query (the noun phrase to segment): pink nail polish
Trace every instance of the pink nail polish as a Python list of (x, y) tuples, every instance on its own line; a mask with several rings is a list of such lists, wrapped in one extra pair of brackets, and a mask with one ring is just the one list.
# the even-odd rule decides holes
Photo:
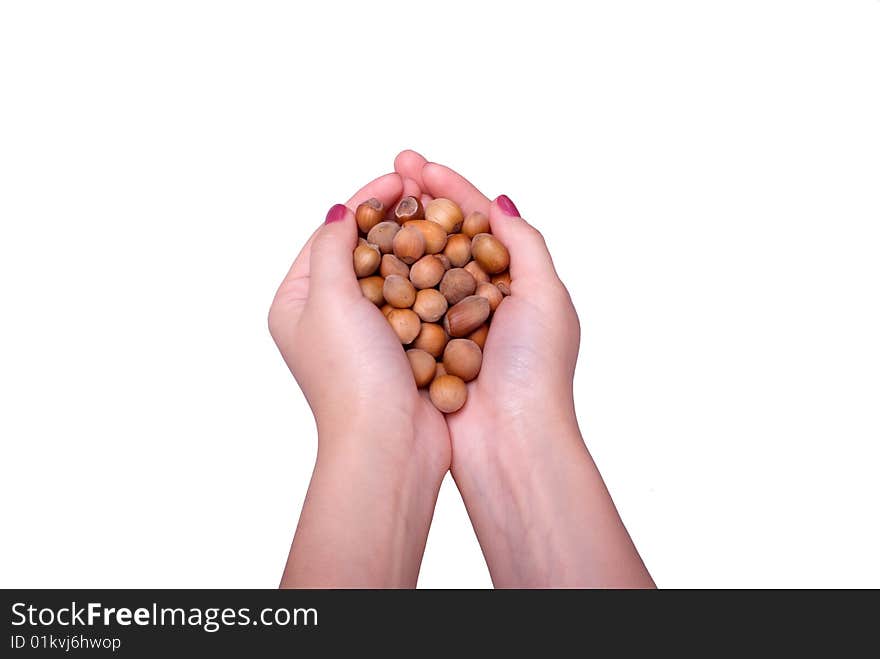
[(329, 224), (335, 222), (340, 221), (344, 219), (346, 215), (346, 206), (342, 204), (337, 204), (331, 207), (326, 216), (325, 224)]
[(520, 217), (520, 213), (514, 204), (508, 196), (502, 194), (496, 198), (495, 202), (502, 211), (507, 215), (513, 217)]

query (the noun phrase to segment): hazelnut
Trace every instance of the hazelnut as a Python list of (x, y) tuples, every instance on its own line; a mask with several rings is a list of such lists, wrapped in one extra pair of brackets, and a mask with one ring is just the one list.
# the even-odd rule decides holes
[(442, 355), (449, 338), (445, 330), (440, 325), (431, 323), (422, 323), (413, 342), (413, 347), (423, 350), (427, 352), (436, 358), (440, 358)]
[(356, 246), (353, 255), (353, 263), (355, 272), (357, 277), (361, 278), (369, 276), (373, 274), (379, 266), (381, 259), (381, 255), (378, 249), (374, 246), (367, 244)]
[(394, 217), (397, 222), (402, 225), (408, 221), (424, 219), (424, 209), (421, 202), (418, 198), (411, 196), (406, 196), (401, 199), (396, 206), (394, 212)]
[(447, 241), (447, 235), (445, 230), (438, 224), (423, 219), (407, 221), (405, 225), (406, 228), (415, 228), (421, 232), (425, 240), (425, 254), (436, 254), (442, 252)]
[(478, 344), (471, 340), (463, 338), (449, 340), (444, 350), (443, 357), (443, 364), (447, 373), (460, 377), (463, 381), (468, 382), (476, 378), (480, 370), (482, 361), (482, 352)]
[(452, 266), (460, 268), (466, 265), (471, 259), (471, 240), (466, 236), (462, 234), (455, 234), (449, 236), (443, 253), (449, 260)]
[[(505, 270), (504, 272), (491, 276), (491, 283), (497, 286), (503, 283), (509, 288), (511, 283), (511, 279), (509, 271)], [(504, 293), (505, 295), (509, 295), (509, 291), (508, 293)]]
[(412, 283), (406, 278), (396, 275), (391, 275), (384, 279), (383, 294), (384, 298), (388, 303), (397, 308), (408, 308), (412, 306), (415, 300), (416, 292)]
[(359, 284), (363, 295), (377, 306), (381, 306), (385, 302), (383, 293), (384, 279), (379, 276), (372, 276), (359, 279)]
[(421, 258), (425, 250), (425, 239), (420, 231), (411, 227), (403, 227), (395, 235), (392, 242), (393, 252), (400, 260), (409, 265)]
[(402, 344), (408, 344), (412, 342), (419, 333), (421, 324), (417, 315), (410, 309), (395, 308), (387, 316), (387, 320), (399, 338)]
[(452, 413), (457, 411), (465, 404), (467, 397), (467, 389), (464, 381), (453, 375), (446, 374), (435, 378), (430, 386), (429, 393), (431, 400), (435, 407), (444, 413)]
[(466, 336), (475, 330), (487, 320), (491, 311), (488, 300), (480, 296), (473, 295), (465, 298), (449, 308), (444, 319), (444, 328), (451, 337), (462, 337)]
[(464, 219), (461, 230), (463, 234), (471, 238), (480, 233), (488, 233), (490, 229), (489, 220), (486, 215), (478, 211), (473, 211)]
[(489, 324), (484, 324), (467, 336), (467, 338), (475, 342), (480, 348), (482, 350), (484, 349), (489, 330)]
[(460, 227), (463, 221), (463, 215), (459, 206), (449, 199), (441, 198), (436, 198), (426, 204), (424, 211), (426, 220), (436, 223), (443, 227), (447, 234), (455, 233)]
[(365, 234), (369, 233), (374, 226), (383, 221), (385, 213), (384, 205), (378, 200), (374, 198), (370, 198), (358, 206), (355, 213), (356, 222), (361, 232)]
[(446, 272), (441, 281), (439, 289), (441, 293), (445, 296), (449, 304), (453, 305), (475, 292), (477, 283), (473, 276), (466, 270), (462, 268), (453, 268)]
[(410, 349), (406, 351), (406, 355), (409, 360), (416, 384), (418, 388), (423, 388), (428, 386), (434, 378), (437, 364), (433, 356), (423, 350), (417, 349)]
[(476, 261), (471, 261), (463, 267), (473, 276), (477, 283), (482, 283), (490, 281), (489, 275), (482, 269)]
[(392, 252), (393, 240), (400, 227), (396, 222), (384, 221), (375, 225), (369, 232), (367, 236), (367, 241), (377, 246), (384, 255)]
[(500, 273), (508, 268), (510, 260), (508, 251), (500, 241), (489, 233), (480, 233), (473, 237), (471, 249), (474, 259), (484, 271), (490, 274), (495, 274)]
[(378, 307), (404, 346), (417, 388), (429, 387), (430, 400), (439, 411), (449, 414), (457, 411), (467, 402), (467, 383), (478, 377), (490, 328), (490, 318), (510, 292), (509, 251), (492, 234), (487, 215), (476, 210), (464, 217), (461, 208), (450, 199), (438, 198), (423, 205), (417, 196), (401, 198), (389, 211), (375, 197), (359, 205), (354, 215), (361, 235), (353, 252), (353, 265), (363, 295)]
[(486, 298), (489, 302), (491, 311), (494, 312), (504, 297), (499, 288), (491, 283), (485, 282), (478, 285), (474, 294)]
[(410, 279), (417, 289), (427, 289), (436, 286), (441, 280), (446, 272), (443, 265), (437, 257), (433, 255), (425, 255), (411, 266), (409, 275)]
[(381, 257), (380, 274), (384, 277), (395, 275), (401, 276), (405, 278), (409, 278), (409, 267), (394, 255), (392, 254), (385, 254)]
[(412, 307), (413, 311), (420, 317), (422, 321), (433, 323), (439, 321), (448, 308), (448, 303), (445, 297), (437, 290), (433, 288), (426, 288), (417, 292), (415, 301)]

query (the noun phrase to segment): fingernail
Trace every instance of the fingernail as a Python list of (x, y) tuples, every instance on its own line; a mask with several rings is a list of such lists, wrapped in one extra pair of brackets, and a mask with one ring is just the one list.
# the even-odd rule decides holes
[(347, 209), (345, 205), (341, 204), (337, 204), (330, 208), (326, 216), (325, 224), (329, 224), (335, 222), (343, 220), (345, 218)]
[(502, 211), (507, 215), (513, 217), (520, 217), (520, 214), (515, 205), (508, 196), (502, 194), (496, 198), (495, 202)]

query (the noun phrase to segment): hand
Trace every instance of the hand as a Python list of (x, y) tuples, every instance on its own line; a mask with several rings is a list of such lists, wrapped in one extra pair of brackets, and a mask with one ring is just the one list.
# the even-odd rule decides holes
[(504, 195), (492, 202), (462, 176), (411, 151), (403, 151), (394, 162), (408, 189), (418, 187), (427, 197), (446, 197), (459, 203), (465, 215), (476, 210), (488, 215), (492, 231), (510, 251), (511, 295), (505, 298), (492, 318), (480, 375), (468, 385), (468, 399), (462, 410), (446, 417), (453, 449), (452, 470), (484, 552), (496, 586), (652, 586), (652, 582), (626, 532), (581, 437), (575, 414), (572, 385), (580, 338), (579, 321), (566, 289), (560, 280), (541, 234), (522, 219), (513, 203)]
[(353, 212), (362, 201), (374, 196), (390, 208), (405, 190), (398, 174), (388, 174), (365, 186), (344, 205), (334, 206), (300, 253), (278, 290), (269, 313), (269, 328), (278, 348), (309, 402), (318, 428), (318, 459), (283, 582), (287, 585), (414, 586), (439, 485), (450, 464), (450, 445), (444, 418), (417, 389), (401, 344), (380, 311), (362, 295), (352, 267), (352, 253), (358, 237)]

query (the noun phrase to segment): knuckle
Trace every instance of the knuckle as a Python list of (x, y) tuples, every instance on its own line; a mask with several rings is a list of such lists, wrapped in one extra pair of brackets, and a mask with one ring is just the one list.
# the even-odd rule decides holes
[(270, 306), (267, 316), (267, 323), (270, 334), (276, 341), (280, 333), (282, 325), (280, 307), (276, 297)]
[(527, 225), (528, 229), (527, 230), (531, 240), (538, 246), (545, 250), (547, 249), (546, 242), (544, 235), (537, 229), (531, 225)]

